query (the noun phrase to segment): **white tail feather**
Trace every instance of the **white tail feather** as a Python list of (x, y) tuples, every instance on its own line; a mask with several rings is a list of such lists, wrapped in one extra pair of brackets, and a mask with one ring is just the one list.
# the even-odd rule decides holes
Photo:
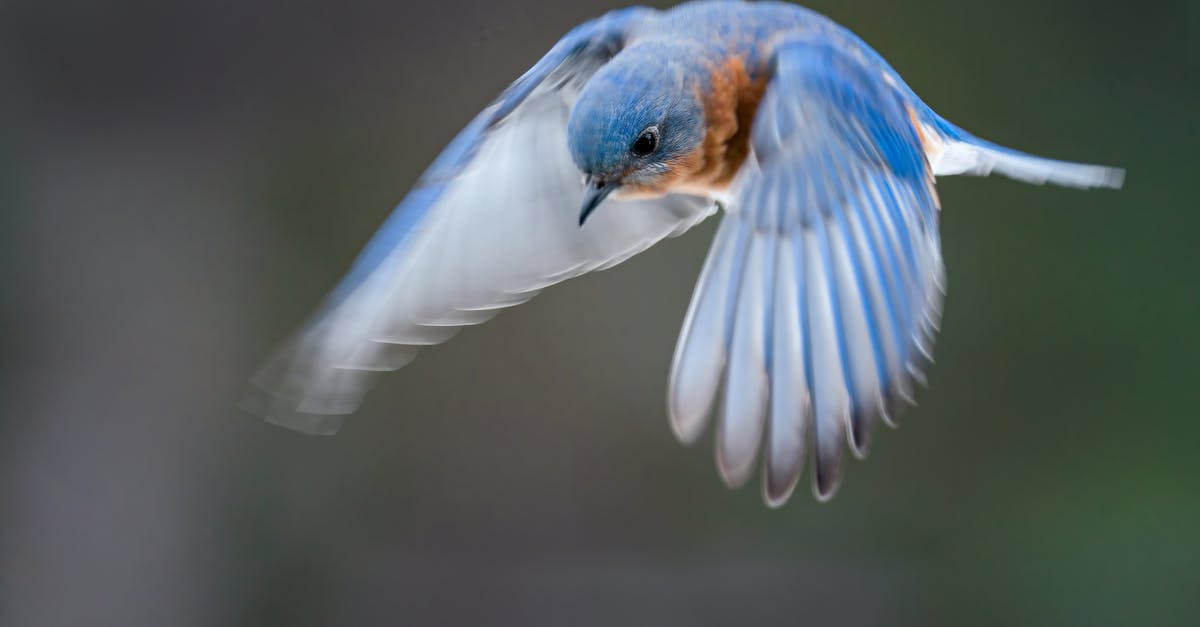
[(946, 138), (938, 143), (930, 155), (934, 174), (939, 176), (962, 174), (985, 176), (996, 173), (1021, 181), (1040, 185), (1048, 183), (1077, 188), (1122, 188), (1126, 172), (1119, 168), (1059, 161), (1032, 156), (982, 142), (977, 143)]

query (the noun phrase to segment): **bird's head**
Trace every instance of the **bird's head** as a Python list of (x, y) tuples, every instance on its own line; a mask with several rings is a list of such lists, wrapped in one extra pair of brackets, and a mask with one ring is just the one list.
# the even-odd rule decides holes
[(655, 197), (667, 193), (672, 182), (683, 176), (697, 157), (705, 135), (704, 112), (696, 90), (679, 80), (663, 80), (663, 67), (613, 62), (599, 70), (585, 86), (572, 110), (568, 126), (568, 143), (573, 160), (585, 177), (586, 190), (580, 215), (580, 225), (609, 194), (619, 198)]

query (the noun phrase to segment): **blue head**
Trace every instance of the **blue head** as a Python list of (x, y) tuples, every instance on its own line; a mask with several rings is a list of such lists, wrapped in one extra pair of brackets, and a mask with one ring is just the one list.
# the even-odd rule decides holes
[(587, 180), (587, 191), (580, 217), (580, 224), (613, 191), (624, 197), (647, 197), (665, 194), (671, 182), (680, 177), (697, 156), (705, 135), (705, 117), (696, 87), (682, 78), (689, 74), (652, 50), (629, 49), (600, 69), (586, 84), (573, 108), (568, 125), (568, 143), (572, 158)]

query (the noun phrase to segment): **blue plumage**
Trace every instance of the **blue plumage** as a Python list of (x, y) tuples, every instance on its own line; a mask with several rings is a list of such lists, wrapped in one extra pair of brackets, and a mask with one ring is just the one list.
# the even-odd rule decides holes
[[(683, 79), (700, 71), (699, 61), (694, 56), (695, 44), (653, 40), (630, 47), (603, 67), (588, 81), (571, 113), (567, 128), (568, 144), (575, 164), (585, 174), (610, 178), (619, 176), (632, 180), (651, 181), (669, 170), (671, 162), (685, 157), (696, 149), (705, 138), (705, 113), (695, 85)], [(630, 149), (647, 128), (658, 132), (657, 145), (651, 153), (640, 156)]]
[(257, 373), (248, 405), (278, 424), (328, 434), (356, 407), (378, 372), (402, 367), (424, 346), (444, 342), (461, 326), (477, 324), (561, 280), (617, 264), (663, 238), (684, 232), (722, 206), (725, 215), (697, 285), (675, 352), (667, 398), (671, 425), (684, 442), (698, 438), (718, 402), (717, 457), (721, 476), (732, 486), (748, 480), (761, 447), (765, 499), (774, 507), (788, 500), (807, 460), (811, 458), (814, 494), (829, 499), (840, 484), (846, 448), (864, 457), (875, 420), (893, 423), (929, 364), (945, 286), (938, 225), (935, 176), (999, 172), (1025, 181), (1085, 187), (1120, 187), (1120, 170), (1040, 159), (978, 139), (935, 114), (876, 52), (847, 30), (807, 9), (779, 3), (695, 2), (664, 12), (638, 8), (614, 12), (573, 29), (449, 144), (378, 232), (316, 316)]

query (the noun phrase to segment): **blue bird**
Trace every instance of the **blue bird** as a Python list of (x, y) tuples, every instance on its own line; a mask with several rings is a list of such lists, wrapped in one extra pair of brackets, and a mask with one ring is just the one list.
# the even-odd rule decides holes
[(934, 113), (875, 51), (847, 29), (808, 9), (781, 3), (692, 2), (661, 12), (639, 7), (616, 11), (574, 28), (451, 142), (365, 248), (349, 272), (309, 321), (256, 374), (245, 406), (278, 424), (311, 433), (331, 434), (358, 405), (378, 373), (403, 367), (424, 347), (444, 342), (463, 326), (477, 324), (565, 279), (612, 266), (722, 210), (723, 218), (696, 286), (674, 355), (667, 402), (671, 428), (684, 443), (696, 440), (715, 413), (718, 469), (731, 488), (746, 483), (761, 456), (764, 498), (771, 507), (787, 501), (810, 459), (813, 493), (824, 501), (839, 487), (846, 455), (865, 456), (877, 421), (892, 425), (923, 379), (939, 324), (945, 281), (938, 226), (937, 176), (999, 173), (1019, 180), (1084, 188), (1122, 186), (1123, 170), (1037, 158), (975, 137)]

